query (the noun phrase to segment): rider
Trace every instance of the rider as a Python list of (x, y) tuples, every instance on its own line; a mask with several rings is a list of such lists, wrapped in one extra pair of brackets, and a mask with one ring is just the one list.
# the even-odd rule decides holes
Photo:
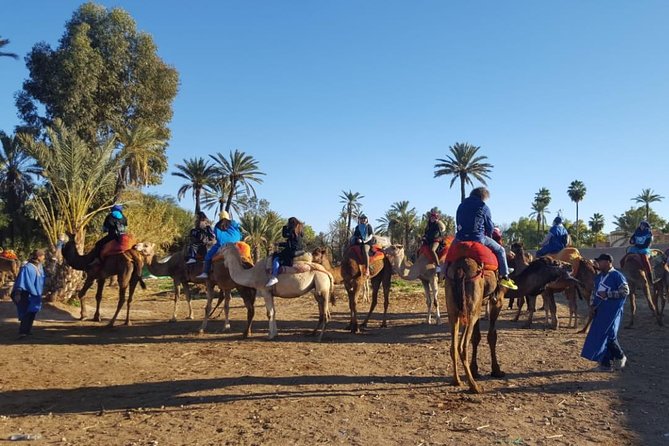
[(438, 209), (435, 207), (430, 210), (428, 222), (422, 239), (423, 245), (426, 245), (429, 249), (436, 267), (435, 273), (440, 273), (441, 269), (439, 265), (438, 249), (442, 242), (446, 232), (445, 224), (440, 219), (440, 215)]
[(103, 238), (96, 242), (94, 249), (96, 254), (94, 259), (102, 260), (100, 257), (102, 250), (105, 244), (113, 240), (120, 242), (122, 235), (126, 234), (128, 223), (127, 219), (122, 212), (122, 205), (116, 204), (111, 207), (110, 212), (106, 217), (103, 223), (103, 230), (107, 233)]
[(365, 261), (366, 270), (365, 275), (370, 276), (369, 265), (369, 250), (374, 243), (374, 234), (372, 226), (368, 222), (367, 215), (361, 214), (358, 219), (358, 224), (355, 228), (352, 241), (352, 245), (359, 245)]
[(628, 253), (640, 254), (645, 267), (648, 274), (651, 279), (651, 284), (653, 281), (652, 267), (649, 258), (651, 253), (650, 246), (652, 242), (653, 238), (650, 225), (646, 220), (642, 220), (631, 237), (629, 243), (634, 246), (631, 246), (627, 249)]
[(473, 189), (468, 197), (459, 205), (456, 215), (456, 219), (457, 231), (455, 241), (473, 241), (478, 242), (491, 249), (497, 258), (499, 266), (500, 279), (499, 284), (507, 288), (513, 289), (517, 289), (517, 285), (508, 276), (509, 272), (506, 257), (505, 249), (490, 237), (494, 226), (492, 222), (491, 213), (489, 208), (485, 203), (490, 194), (487, 188), (483, 187), (479, 187)]
[(223, 209), (219, 214), (220, 221), (215, 224), (214, 230), (216, 242), (208, 251), (205, 257), (203, 272), (195, 277), (198, 279), (207, 279), (209, 270), (210, 270), (213, 258), (220, 248), (222, 246), (227, 243), (235, 243), (242, 240), (241, 228), (238, 222), (231, 219), (228, 212)]
[(204, 212), (200, 211), (197, 216), (194, 228), (190, 230), (189, 238), (189, 242), (187, 250), (187, 257), (186, 264), (197, 263), (196, 259), (199, 252), (206, 252), (206, 247), (217, 239), (211, 227), (211, 223)]
[(281, 265), (288, 266), (292, 266), (293, 258), (302, 254), (304, 250), (303, 237), (303, 223), (299, 221), (296, 217), (289, 217), (287, 224), (282, 227), (282, 236), (287, 240), (278, 244), (284, 249), (273, 254), (271, 276), (265, 287), (270, 287), (278, 283), (278, 278), (279, 270)]
[(542, 242), (540, 248), (536, 253), (537, 256), (543, 256), (560, 252), (560, 251), (568, 246), (571, 240), (567, 230), (563, 225), (562, 217), (558, 216), (553, 220), (553, 224), (549, 231)]

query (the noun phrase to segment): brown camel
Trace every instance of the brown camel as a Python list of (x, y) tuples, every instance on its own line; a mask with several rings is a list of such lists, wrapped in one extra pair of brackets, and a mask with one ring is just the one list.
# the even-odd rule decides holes
[(633, 328), (637, 308), (636, 301), (636, 294), (639, 289), (645, 294), (648, 305), (656, 319), (658, 325), (663, 325), (662, 316), (654, 303), (655, 299), (651, 282), (647, 276), (646, 270), (642, 260), (638, 255), (627, 254), (621, 261), (621, 271), (628, 281), (630, 292), (630, 305), (631, 307), (630, 322), (625, 328)]
[(312, 251), (312, 262), (321, 264), (326, 270), (332, 274), (335, 284), (339, 284), (343, 283), (343, 278), (341, 272), (341, 266), (333, 266), (331, 263), (330, 258), (326, 247), (320, 247), (316, 248)]
[(388, 247), (386, 251), (390, 253), (391, 262), (394, 269), (402, 280), (414, 280), (419, 279), (424, 289), (427, 309), (427, 314), (426, 321), (429, 326), (432, 322), (432, 311), (434, 307), (436, 325), (441, 324), (441, 319), (438, 296), (438, 283), (439, 279), (436, 273), (436, 266), (431, 258), (420, 254), (413, 265), (406, 259), (404, 249), (401, 245)]
[(20, 260), (16, 259), (11, 259), (0, 256), (0, 286), (4, 285), (4, 284), (8, 277), (13, 280), (17, 277), (21, 264)]
[(652, 251), (657, 251), (654, 256), (651, 256), (651, 262), (653, 266), (654, 280), (655, 280), (654, 285), (655, 305), (660, 315), (663, 316), (663, 314), (669, 292), (669, 266), (667, 263), (667, 254), (657, 250)]
[(278, 277), (278, 283), (269, 288), (264, 287), (270, 277), (267, 266), (271, 264), (271, 257), (261, 260), (252, 267), (245, 270), (242, 258), (235, 244), (226, 244), (221, 249), (223, 256), (223, 261), (229, 272), (230, 276), (235, 283), (250, 288), (255, 288), (257, 295), (264, 298), (269, 322), (269, 339), (274, 339), (278, 332), (276, 323), (274, 301), (274, 296), (286, 298), (299, 297), (312, 290), (319, 307), (319, 320), (313, 334), (319, 333), (319, 341), (321, 341), (330, 317), (329, 304), (334, 302), (334, 284), (332, 276), (319, 264), (311, 262), (296, 262), (293, 268), (295, 270), (304, 267), (305, 272), (281, 273)]
[[(484, 390), (474, 379), (479, 377), (477, 359), (477, 351), (481, 338), (479, 322), (482, 305), (487, 304), (490, 309), (490, 319), (487, 337), (491, 353), (492, 372), (490, 376), (497, 377), (505, 376), (499, 365), (496, 354), (497, 331), (496, 322), (502, 307), (503, 300), (506, 296), (535, 295), (539, 294), (549, 282), (562, 278), (568, 278), (568, 265), (550, 258), (541, 258), (534, 261), (514, 279), (519, 290), (510, 290), (497, 285), (497, 272), (484, 270), (482, 265), (470, 258), (461, 258), (450, 265), (446, 273), (446, 299), (449, 321), (451, 325), (451, 356), (453, 364), (453, 385), (462, 385), (457, 366), (461, 360), (472, 392), (480, 393)], [(468, 345), (472, 342), (472, 353), (470, 361)], [(460, 338), (460, 328), (461, 324), (464, 329)]]
[[(238, 288), (247, 309), (247, 326), (244, 332), (244, 338), (251, 335), (251, 325), (254, 314), (255, 290), (237, 286), (231, 280), (222, 262), (214, 262), (213, 270), (208, 279), (199, 279), (195, 277), (202, 272), (203, 262), (199, 262), (186, 265), (183, 251), (178, 251), (160, 262), (155, 255), (155, 244), (151, 243), (138, 245), (139, 250), (143, 253), (147, 267), (150, 273), (157, 276), (169, 276), (173, 279), (174, 295), (174, 309), (171, 321), (176, 321), (177, 307), (179, 295), (179, 288), (182, 287), (187, 300), (189, 311), (188, 319), (193, 319), (193, 313), (191, 301), (190, 283), (207, 283), (207, 304), (204, 318), (199, 333), (204, 333), (208, 319), (223, 300), (225, 317), (224, 330), (230, 330), (229, 311), (232, 289)], [(216, 308), (211, 311), (211, 305), (214, 293), (212, 285), (219, 285), (221, 292)]]
[(348, 295), (350, 314), (350, 323), (347, 328), (353, 333), (360, 333), (361, 328), (367, 327), (368, 322), (378, 302), (378, 291), (383, 284), (384, 300), (384, 309), (381, 327), (387, 327), (387, 312), (389, 304), (389, 298), (391, 279), (393, 268), (388, 257), (393, 253), (391, 247), (385, 249), (383, 258), (375, 256), (370, 259), (370, 271), (369, 276), (372, 286), (372, 299), (369, 312), (363, 323), (359, 327), (357, 319), (357, 301), (358, 293), (363, 289), (366, 279), (364, 261), (356, 255), (354, 247), (349, 247), (344, 254), (344, 260), (341, 267), (341, 271), (345, 288)]
[(78, 294), (81, 310), (79, 319), (84, 320), (87, 315), (84, 298), (86, 293), (93, 283), (97, 281), (96, 304), (96, 311), (92, 320), (101, 322), (100, 307), (106, 278), (115, 275), (119, 286), (119, 299), (116, 312), (108, 324), (110, 328), (114, 325), (120, 311), (126, 301), (126, 291), (128, 291), (127, 306), (125, 325), (131, 325), (130, 318), (130, 308), (135, 289), (138, 283), (145, 289), (146, 287), (141, 277), (141, 273), (143, 266), (143, 257), (135, 248), (131, 249), (121, 254), (111, 255), (103, 259), (102, 264), (90, 265), (95, 256), (94, 250), (82, 256), (77, 251), (73, 235), (69, 235), (69, 240), (62, 248), (63, 257), (66, 263), (75, 270), (86, 271), (86, 278), (84, 284)]
[[(522, 242), (514, 242), (507, 252), (507, 259), (509, 267), (514, 269), (511, 275), (512, 280), (523, 271), (533, 259), (532, 254), (526, 251)], [(508, 305), (509, 310), (513, 308), (515, 298), (510, 298)], [(525, 301), (524, 295), (518, 298), (518, 305), (522, 306)]]

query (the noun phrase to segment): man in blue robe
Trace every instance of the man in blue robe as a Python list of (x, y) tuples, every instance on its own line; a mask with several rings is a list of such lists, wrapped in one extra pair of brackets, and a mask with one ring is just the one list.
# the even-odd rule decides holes
[(596, 276), (594, 289), (590, 301), (594, 315), (593, 320), (581, 353), (582, 357), (599, 363), (599, 371), (612, 371), (612, 361), (616, 361), (617, 368), (621, 369), (625, 367), (627, 359), (618, 341), (617, 335), (622, 320), (624, 304), (629, 293), (629, 286), (623, 274), (613, 268), (613, 259), (611, 255), (604, 253), (595, 259), (598, 264), (600, 273)]
[(17, 307), (18, 318), (20, 322), (19, 333), (19, 339), (20, 339), (32, 334), (32, 327), (36, 314), (41, 310), (42, 304), (42, 296), (44, 289), (45, 277), (44, 270), (42, 266), (45, 258), (45, 254), (43, 250), (35, 250), (32, 253), (28, 262), (22, 266), (15, 281), (11, 294), (13, 300)]

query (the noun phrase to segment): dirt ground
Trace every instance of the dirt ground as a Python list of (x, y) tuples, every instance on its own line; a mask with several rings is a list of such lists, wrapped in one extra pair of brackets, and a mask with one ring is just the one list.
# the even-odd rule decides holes
[[(513, 313), (505, 309), (500, 322), (498, 353), (506, 379), (482, 378), (486, 393), (479, 395), (451, 386), (448, 324), (427, 326), (424, 322), (425, 302), (418, 287), (395, 287), (391, 295), (389, 328), (379, 329), (379, 318), (372, 321), (370, 329), (357, 337), (343, 330), (349, 318), (343, 290), (322, 344), (307, 335), (317, 322), (317, 307), (311, 295), (296, 299), (277, 299), (279, 338), (268, 342), (263, 300), (257, 302), (253, 338), (241, 340), (246, 313), (240, 298), (232, 299), (232, 332), (222, 332), (222, 319), (211, 320), (207, 335), (197, 336), (205, 300), (194, 301), (196, 320), (185, 320), (186, 304), (179, 305), (179, 322), (169, 324), (173, 301), (161, 282), (152, 280), (147, 291), (138, 290), (131, 314), (134, 325), (106, 331), (101, 323), (75, 320), (79, 309), (73, 306), (48, 306), (38, 315), (33, 336), (19, 342), (13, 304), (7, 300), (0, 301), (0, 445), (13, 433), (41, 434), (41, 439), (23, 444), (92, 445), (316, 445), (321, 444), (400, 445), (669, 445), (669, 397), (667, 328), (655, 326), (643, 301), (635, 330), (621, 330), (621, 343), (630, 360), (624, 372), (606, 373), (592, 371), (593, 363), (578, 358), (584, 337), (571, 329), (545, 330), (542, 317), (530, 331), (511, 321)], [(108, 321), (116, 304), (116, 289), (110, 289), (105, 296), (102, 316)], [(484, 335), (479, 354), (481, 373), (490, 373), (490, 357)], [(564, 301), (559, 309), (562, 325), (567, 325)]]

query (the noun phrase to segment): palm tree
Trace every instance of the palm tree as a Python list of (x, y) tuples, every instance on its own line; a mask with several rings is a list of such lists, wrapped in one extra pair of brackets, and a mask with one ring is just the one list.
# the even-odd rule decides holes
[(550, 191), (546, 188), (541, 188), (535, 195), (535, 197), (531, 207), (533, 211), (529, 216), (536, 219), (537, 223), (537, 232), (539, 233), (545, 231), (546, 218), (545, 214), (550, 213), (547, 208), (551, 200)]
[[(13, 53), (5, 52), (0, 51), (0, 57), (10, 57), (15, 59), (19, 58), (17, 54)], [(7, 39), (4, 39), (0, 37), (0, 49), (5, 46), (9, 44), (11, 42)]]
[[(226, 178), (219, 177), (215, 175), (211, 183), (206, 185), (203, 189), (201, 200), (202, 205), (207, 209), (214, 207), (217, 214), (224, 209), (229, 195), (229, 188), (230, 184)], [(236, 200), (232, 202), (231, 207), (237, 216), (242, 214), (243, 206), (240, 205), (248, 199), (238, 183), (237, 190), (234, 194)]]
[(249, 213), (240, 217), (240, 224), (245, 236), (243, 240), (250, 246), (254, 263), (258, 261), (260, 254), (260, 249), (266, 245), (267, 219), (260, 215), (253, 213)]
[(494, 166), (486, 162), (487, 156), (477, 156), (477, 152), (481, 148), (467, 143), (456, 143), (449, 148), (451, 154), (445, 159), (437, 159), (438, 163), (434, 165), (435, 169), (434, 178), (446, 175), (453, 175), (450, 184), (451, 189), (457, 179), (460, 179), (461, 193), (461, 203), (465, 198), (465, 184), (473, 185), (471, 177), (473, 177), (484, 185), (487, 185), (485, 178), (490, 179), (489, 174)]
[(263, 180), (259, 177), (266, 174), (258, 170), (258, 162), (251, 156), (236, 149), (235, 152), (230, 152), (229, 158), (224, 157), (220, 152), (215, 155), (210, 155), (216, 164), (216, 173), (218, 177), (225, 178), (229, 184), (227, 200), (226, 201), (225, 210), (229, 212), (231, 207), (233, 198), (238, 190), (238, 186), (242, 186), (248, 195), (256, 196), (255, 190), (252, 183), (262, 184)]
[(354, 216), (357, 217), (361, 210), (362, 205), (360, 202), (360, 200), (365, 197), (358, 192), (353, 193), (350, 189), (348, 192), (342, 191), (342, 195), (339, 195), (340, 201), (343, 205), (342, 212), (345, 214), (347, 223), (347, 236), (350, 237), (351, 235), (351, 221)]
[(405, 249), (409, 249), (410, 234), (414, 230), (418, 223), (418, 218), (416, 210), (413, 207), (409, 209), (409, 201), (400, 201), (392, 204), (390, 211), (394, 216), (397, 226), (403, 230), (403, 242)]
[(212, 181), (212, 176), (216, 169), (201, 157), (184, 160), (184, 164), (175, 164), (176, 171), (171, 174), (184, 179), (188, 181), (180, 187), (176, 196), (180, 201), (188, 191), (192, 189), (195, 202), (195, 214), (199, 213), (201, 209), (200, 204), (200, 199), (203, 188)]
[(278, 242), (282, 240), (282, 236), (281, 232), (283, 224), (283, 220), (279, 214), (273, 211), (268, 211), (263, 217), (265, 220), (265, 231), (264, 235), (266, 246), (265, 252), (268, 256), (273, 250), (273, 246)]
[(384, 216), (375, 220), (380, 224), (374, 229), (376, 234), (383, 235), (387, 235), (390, 239), (390, 243), (393, 243), (394, 233), (397, 227), (397, 219), (395, 214), (391, 211), (387, 211)]
[(151, 184), (158, 184), (160, 180), (160, 174), (166, 170), (168, 164), (164, 149), (167, 142), (165, 138), (161, 137), (158, 130), (153, 127), (141, 124), (133, 128), (122, 128), (116, 130), (116, 137), (121, 146), (121, 154), (123, 161), (120, 171), (117, 194), (128, 186), (145, 186)]
[(576, 216), (575, 225), (576, 229), (575, 234), (575, 239), (578, 240), (578, 233), (579, 211), (579, 202), (582, 201), (585, 196), (586, 192), (586, 187), (583, 182), (578, 180), (575, 180), (570, 183), (567, 193), (570, 198), (576, 205)]
[(5, 201), (5, 212), (12, 216), (9, 227), (11, 243), (14, 247), (16, 235), (26, 212), (21, 211), (34, 189), (34, 183), (32, 175), (37, 175), (41, 172), (39, 168), (30, 157), (17, 136), (10, 137), (0, 131), (0, 139), (2, 147), (0, 154), (0, 194)]
[(657, 194), (653, 193), (652, 189), (642, 189), (642, 193), (636, 197), (632, 198), (636, 203), (642, 203), (645, 207), (645, 217), (647, 222), (649, 220), (650, 208), (650, 203), (656, 202), (660, 202), (664, 197)]
[(605, 224), (605, 220), (603, 215), (599, 213), (595, 213), (589, 220), (588, 224), (592, 232), (596, 234), (600, 233), (603, 229)]

